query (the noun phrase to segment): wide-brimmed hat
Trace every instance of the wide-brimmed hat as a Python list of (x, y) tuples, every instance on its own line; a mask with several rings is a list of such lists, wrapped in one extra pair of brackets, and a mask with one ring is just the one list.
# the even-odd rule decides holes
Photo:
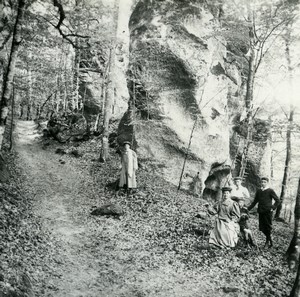
[(269, 182), (269, 178), (267, 177), (261, 177), (261, 181), (265, 180), (265, 181)]
[(232, 190), (232, 188), (227, 186), (226, 187), (222, 187), (222, 192), (227, 191), (231, 192)]
[(124, 141), (123, 143), (123, 147), (126, 143), (127, 144), (131, 146), (131, 143), (128, 141)]
[(238, 177), (234, 177), (233, 179), (234, 181), (237, 180), (242, 180), (242, 177), (236, 176)]

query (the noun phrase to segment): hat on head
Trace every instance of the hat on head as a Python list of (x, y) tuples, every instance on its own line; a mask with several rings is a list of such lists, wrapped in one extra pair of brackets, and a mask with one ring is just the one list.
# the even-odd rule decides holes
[(123, 147), (126, 143), (127, 144), (131, 146), (131, 143), (128, 141), (124, 141), (123, 143)]
[(227, 191), (231, 192), (232, 190), (232, 188), (227, 186), (226, 187), (222, 187), (222, 192)]
[(269, 178), (267, 177), (261, 177), (261, 181), (265, 180), (265, 181), (269, 182)]
[(233, 180), (242, 180), (242, 177), (236, 176), (238, 177), (234, 177)]

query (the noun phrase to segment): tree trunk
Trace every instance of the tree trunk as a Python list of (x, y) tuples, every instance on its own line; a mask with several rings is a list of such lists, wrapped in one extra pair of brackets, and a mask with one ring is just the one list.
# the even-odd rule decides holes
[(109, 134), (109, 123), (111, 116), (112, 110), (112, 106), (114, 102), (114, 90), (115, 68), (115, 55), (116, 39), (118, 26), (119, 6), (119, 0), (115, 0), (114, 11), (115, 39), (112, 43), (110, 50), (109, 56), (108, 67), (108, 74), (106, 86), (105, 99), (105, 107), (103, 113), (103, 125), (102, 146), (99, 161), (102, 162), (106, 162), (108, 156), (109, 148), (108, 138)]
[(28, 102), (27, 109), (27, 118), (26, 119), (27, 121), (31, 120), (31, 104), (32, 103)]
[(15, 83), (14, 81), (13, 88), (13, 94), (11, 102), (11, 121), (9, 137), (10, 141), (9, 151), (11, 151), (13, 146), (13, 135), (14, 119), (14, 106), (16, 99), (15, 101), (16, 97), (15, 87)]
[(68, 86), (69, 85), (68, 76), (68, 63), (69, 59), (70, 47), (72, 45), (68, 45), (68, 47), (67, 51), (65, 55), (64, 68), (63, 74), (64, 84), (64, 112), (67, 112), (69, 109), (69, 97), (70, 99)]
[[(75, 42), (76, 48), (75, 46), (74, 51), (73, 70), (72, 68), (73, 73), (73, 77), (72, 84), (73, 84), (72, 91), (73, 92), (72, 97), (73, 109), (76, 113), (80, 108), (79, 103), (79, 88), (80, 78), (79, 80), (80, 72), (81, 51), (80, 48), (80, 38), (76, 37)], [(80, 11), (80, 6), (83, 2), (80, 0), (76, 0), (75, 3), (75, 11)], [(79, 20), (75, 20), (75, 28), (79, 27)], [(78, 33), (77, 30), (76, 33)]]
[(297, 274), (292, 290), (289, 296), (292, 297), (299, 297), (300, 295), (300, 267), (298, 262), (300, 249), (298, 248), (300, 243), (300, 177), (298, 183), (298, 188), (294, 213), (295, 217), (294, 234), (286, 254), (289, 266), (290, 269), (294, 269), (296, 267), (296, 263), (298, 263), (298, 267)]
[(291, 140), (291, 133), (292, 125), (293, 121), (294, 111), (293, 107), (291, 107), (289, 118), (289, 123), (287, 128), (286, 139), (286, 154), (285, 165), (282, 183), (280, 198), (280, 204), (277, 209), (276, 212), (275, 217), (277, 220), (280, 216), (282, 208), (282, 205), (286, 197), (287, 189), (287, 183), (289, 176), (290, 172), (291, 154), (291, 147), (292, 149)]
[[(287, 183), (289, 176), (290, 172), (291, 154), (292, 145), (291, 142), (291, 138), (294, 114), (294, 107), (291, 102), (291, 98), (289, 98), (290, 100), (290, 109), (287, 129), (286, 138), (286, 155), (284, 173), (282, 183), (280, 199), (280, 204), (277, 209), (276, 212), (275, 217), (277, 220), (280, 216), (282, 208), (282, 205), (286, 197), (287, 187)], [(287, 37), (288, 35), (286, 42), (286, 49), (285, 51), (288, 69), (289, 75), (289, 81), (290, 91), (292, 88), (292, 70), (290, 53), (289, 40), (290, 35), (288, 33)]]
[(35, 114), (36, 119), (39, 119), (41, 112), (40, 104), (39, 103), (36, 107), (36, 116)]
[[(239, 172), (239, 176), (243, 176), (245, 172), (247, 164), (248, 154), (250, 146), (252, 140), (253, 120), (253, 110), (252, 106), (253, 98), (254, 87), (255, 75), (255, 60), (256, 58), (255, 51), (252, 45), (253, 41), (251, 43), (250, 50), (250, 54), (248, 60), (248, 72), (246, 88), (245, 103), (247, 115), (246, 121), (247, 127), (247, 132), (244, 147), (241, 158), (241, 164)], [(249, 35), (252, 36), (253, 35), (252, 28), (249, 28)], [(251, 41), (251, 36), (250, 38)]]
[(22, 103), (20, 106), (20, 113), (19, 118), (22, 119), (23, 119), (24, 110), (23, 112), (24, 107)]
[(32, 55), (29, 51), (28, 58), (29, 60), (27, 66), (28, 85), (27, 96), (27, 120), (31, 120), (32, 118), (31, 111), (33, 102), (32, 101), (32, 73), (30, 64), (31, 62)]
[(7, 114), (7, 110), (4, 109), (8, 109), (8, 102), (12, 94), (14, 71), (15, 73), (15, 66), (18, 54), (19, 46), (21, 42), (21, 31), (22, 23), (24, 15), (25, 5), (26, 0), (18, 0), (18, 8), (15, 25), (14, 26), (13, 37), (10, 54), (8, 64), (7, 70), (4, 77), (3, 85), (2, 96), (0, 104), (1, 115), (0, 120), (0, 124), (3, 125), (5, 121)]
[(100, 156), (100, 162), (106, 162), (108, 155), (109, 146), (108, 142), (109, 130), (109, 122), (111, 115), (111, 110), (113, 99), (114, 94), (113, 79), (113, 75), (112, 70), (114, 66), (113, 64), (114, 56), (114, 48), (110, 49), (109, 59), (108, 63), (109, 63), (107, 83), (106, 85), (105, 98), (104, 110), (103, 117), (103, 129), (102, 142), (102, 146)]
[(57, 93), (55, 95), (56, 103), (55, 101), (56, 107), (56, 113), (58, 114), (60, 110), (61, 97), (60, 86), (60, 81), (59, 74), (58, 74), (56, 79), (57, 83)]
[(1, 148), (4, 130), (4, 127), (6, 123), (6, 119), (8, 114), (8, 102), (11, 97), (12, 93), (12, 87), (15, 70), (15, 66), (18, 54), (19, 46), (21, 42), (21, 33), (22, 23), (24, 15), (26, 0), (18, 0), (18, 7), (16, 19), (13, 32), (13, 36), (8, 65), (7, 70), (5, 74), (3, 84), (2, 95), (0, 105), (0, 150)]

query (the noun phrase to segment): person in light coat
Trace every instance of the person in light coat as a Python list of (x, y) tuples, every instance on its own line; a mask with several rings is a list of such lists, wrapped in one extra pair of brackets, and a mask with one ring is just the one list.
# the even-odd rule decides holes
[(231, 199), (239, 203), (240, 203), (241, 200), (244, 203), (249, 201), (250, 197), (250, 195), (248, 190), (246, 187), (242, 186), (242, 178), (240, 177), (236, 177), (232, 180), (234, 181), (234, 185), (232, 186)]
[(126, 141), (122, 144), (124, 148), (121, 154), (121, 166), (122, 166), (120, 175), (119, 188), (124, 188), (128, 190), (128, 192), (132, 192), (132, 188), (133, 189), (137, 188), (136, 175), (136, 171), (138, 168), (137, 154), (130, 148), (130, 142)]

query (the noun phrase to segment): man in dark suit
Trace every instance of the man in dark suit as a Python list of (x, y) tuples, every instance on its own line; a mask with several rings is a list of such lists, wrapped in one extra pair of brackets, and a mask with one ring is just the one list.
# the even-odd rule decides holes
[[(259, 225), (259, 230), (263, 232), (266, 237), (265, 247), (272, 247), (273, 245), (271, 234), (272, 226), (273, 212), (277, 207), (279, 205), (280, 201), (273, 189), (269, 188), (268, 184), (270, 180), (266, 177), (261, 177), (261, 188), (257, 190), (254, 200), (248, 207), (249, 211), (258, 203)], [(273, 200), (276, 202), (273, 204)]]

